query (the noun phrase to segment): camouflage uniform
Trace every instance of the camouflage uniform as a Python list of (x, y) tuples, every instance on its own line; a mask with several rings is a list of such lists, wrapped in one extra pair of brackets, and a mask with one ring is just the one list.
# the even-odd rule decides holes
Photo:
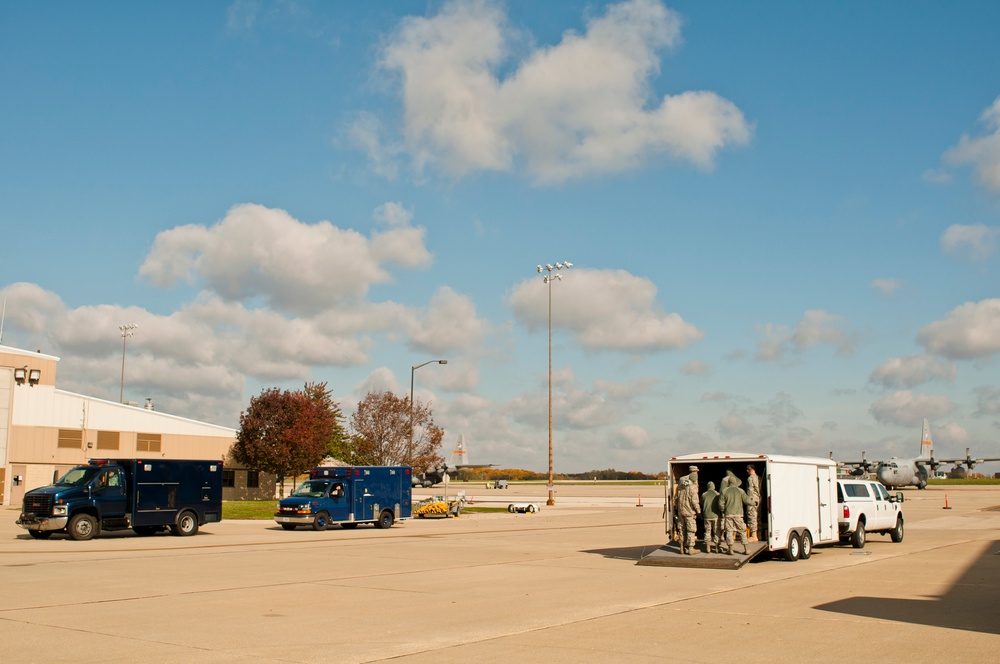
[(746, 555), (747, 547), (746, 529), (744, 519), (744, 513), (748, 498), (744, 490), (740, 488), (742, 482), (736, 477), (731, 477), (727, 488), (720, 498), (720, 504), (724, 518), (724, 536), (727, 553), (732, 554), (735, 536), (737, 532)]
[(697, 485), (693, 485), (688, 477), (681, 477), (680, 482), (680, 487), (677, 494), (677, 518), (680, 534), (678, 539), (682, 553), (692, 554), (696, 553), (695, 547), (696, 541), (697, 517), (700, 512), (700, 507), (697, 496)]
[(720, 536), (719, 513), (719, 493), (715, 491), (715, 486), (713, 482), (707, 482), (707, 490), (701, 495), (701, 505), (704, 530), (704, 539), (706, 547), (706, 552), (711, 553), (713, 550), (718, 548)]
[(758, 541), (758, 507), (761, 501), (760, 486), (760, 479), (752, 465), (748, 465), (747, 491), (746, 492), (748, 500), (746, 511), (746, 525), (749, 529), (749, 537), (748, 541), (753, 542)]

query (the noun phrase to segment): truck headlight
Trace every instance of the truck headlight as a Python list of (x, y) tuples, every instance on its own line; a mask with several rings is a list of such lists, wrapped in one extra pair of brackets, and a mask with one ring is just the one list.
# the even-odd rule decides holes
[(67, 516), (67, 505), (54, 505), (52, 512), (53, 516)]
[(298, 512), (307, 514), (312, 512), (312, 506), (309, 504), (304, 504), (306, 505), (301, 505), (297, 507)]

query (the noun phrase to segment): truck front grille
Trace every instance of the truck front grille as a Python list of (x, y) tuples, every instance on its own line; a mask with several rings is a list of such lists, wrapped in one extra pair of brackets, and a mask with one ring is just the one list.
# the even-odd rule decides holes
[(27, 495), (24, 498), (22, 511), (26, 514), (31, 514), (39, 516), (50, 516), (52, 507), (52, 496), (48, 495)]

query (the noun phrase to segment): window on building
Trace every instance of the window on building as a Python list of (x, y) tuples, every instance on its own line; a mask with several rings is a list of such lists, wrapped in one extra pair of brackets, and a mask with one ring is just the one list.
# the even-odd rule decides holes
[(139, 452), (161, 452), (161, 434), (139, 433), (137, 434), (136, 451)]
[(104, 431), (98, 431), (97, 436), (97, 449), (119, 450), (120, 432)]
[(83, 430), (70, 430), (60, 429), (58, 432), (58, 448), (69, 448), (82, 449), (83, 441)]
[(222, 486), (225, 488), (230, 488), (235, 487), (235, 471), (223, 469), (222, 476)]
[(259, 488), (260, 484), (258, 471), (247, 471), (247, 489), (254, 489)]

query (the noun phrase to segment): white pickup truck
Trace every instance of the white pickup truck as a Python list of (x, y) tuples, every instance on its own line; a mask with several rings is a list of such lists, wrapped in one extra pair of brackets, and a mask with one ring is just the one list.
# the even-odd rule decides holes
[(902, 542), (904, 534), (904, 518), (902, 508), (903, 496), (900, 492), (891, 497), (883, 485), (876, 481), (865, 480), (842, 479), (837, 481), (838, 516), (840, 540), (844, 543), (849, 541), (856, 548), (864, 548), (868, 533), (875, 532), (890, 535), (892, 542)]

